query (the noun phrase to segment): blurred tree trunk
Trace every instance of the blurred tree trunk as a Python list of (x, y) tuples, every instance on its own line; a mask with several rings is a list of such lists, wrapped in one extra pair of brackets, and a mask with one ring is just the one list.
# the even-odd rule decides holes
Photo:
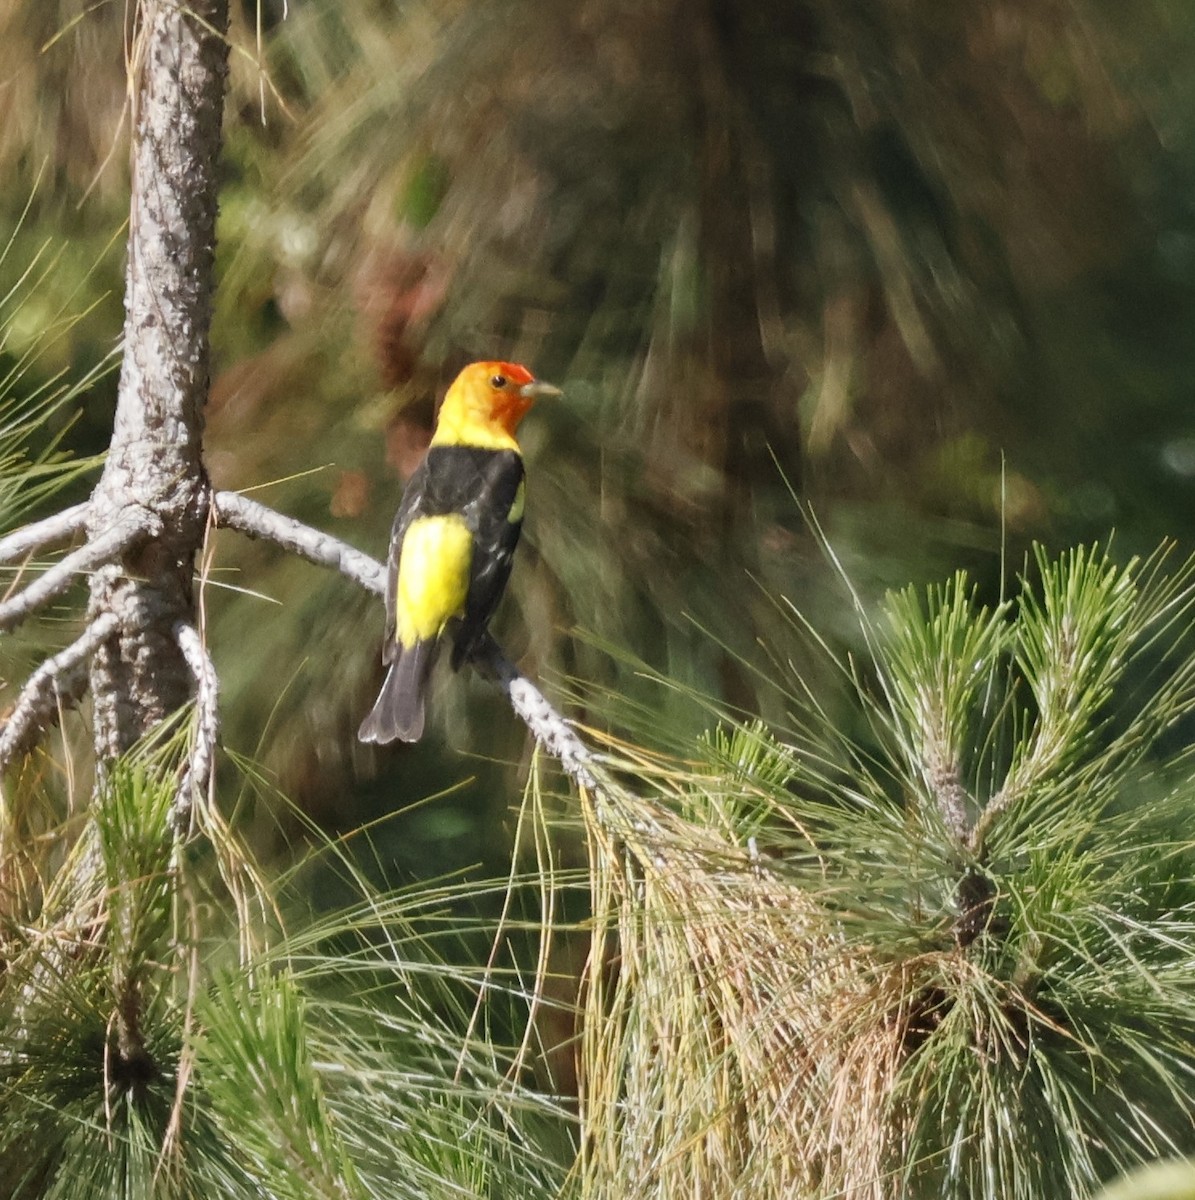
[(228, 0), (193, 0), (179, 8), (163, 0), (143, 0), (134, 52), (135, 113), (123, 360), (114, 430), (105, 470), (92, 499), (89, 528), (92, 538), (125, 522), (140, 529), (118, 560), (96, 570), (91, 583), (91, 617), (115, 612), (120, 628), (96, 652), (90, 676), (95, 708), (95, 749), (100, 763), (117, 756), (188, 699), (192, 681), (175, 633), (177, 623), (193, 621), (192, 574), (207, 519), (208, 490), (201, 459), (202, 410), (207, 396), (221, 122), (227, 73)]

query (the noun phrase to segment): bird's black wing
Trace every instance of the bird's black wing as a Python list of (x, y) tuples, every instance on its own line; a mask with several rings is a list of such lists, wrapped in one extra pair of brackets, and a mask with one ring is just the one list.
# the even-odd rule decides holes
[(412, 520), (426, 510), (429, 489), (428, 462), (426, 456), (408, 481), (392, 526), (388, 556), (388, 574), (385, 600), (386, 604), (386, 622), (382, 653), (383, 662), (389, 664), (397, 657), (396, 621), (397, 582), (403, 539)]
[(425, 499), (424, 512), (460, 513), (473, 535), (473, 554), (465, 613), (454, 629), (453, 666), (458, 667), (468, 657), (492, 616), (508, 580), (522, 524), (524, 469), (521, 456), (516, 451), (459, 446), (434, 447), (428, 457), (429, 493)]
[(485, 469), (483, 495), (477, 503), (476, 526), (467, 512), (466, 519), (475, 531), (475, 543), (466, 612), (458, 642), (467, 652), (474, 640), (485, 630), (506, 587), (522, 526), (525, 485), (525, 472), (521, 455), (508, 451), (495, 452)]
[(460, 514), (473, 536), (473, 554), (465, 614), (455, 626), (453, 664), (457, 668), (468, 657), (489, 621), (507, 583), (522, 524), (524, 469), (521, 455), (511, 450), (496, 450), (460, 445), (433, 446), (408, 484), (393, 527), (389, 560), (385, 662), (395, 658), (395, 608), (398, 570), (403, 539), (411, 522), (417, 517)]

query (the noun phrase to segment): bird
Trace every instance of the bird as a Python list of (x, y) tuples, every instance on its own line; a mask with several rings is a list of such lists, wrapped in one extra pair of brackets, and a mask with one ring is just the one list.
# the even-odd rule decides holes
[(393, 524), (389, 546), (385, 630), (381, 656), (388, 669), (375, 704), (358, 729), (358, 739), (365, 743), (416, 742), (424, 731), (426, 685), (441, 645), (451, 642), (451, 665), (456, 670), (475, 653), (508, 581), (525, 509), (525, 469), (516, 433), (519, 422), (537, 399), (561, 395), (560, 388), (536, 379), (523, 365), (499, 361), (482, 361), (466, 365), (448, 389), (440, 409), (427, 454), (409, 480)]

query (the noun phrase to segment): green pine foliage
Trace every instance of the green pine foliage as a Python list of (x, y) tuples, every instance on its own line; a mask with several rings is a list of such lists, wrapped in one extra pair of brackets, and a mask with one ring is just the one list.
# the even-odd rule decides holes
[(591, 1196), (989, 1197), (993, 1200), (1088, 1195), (1104, 1180), (1136, 1164), (1192, 1150), (1195, 1094), (1195, 997), (1190, 969), (1195, 942), (1195, 861), (1189, 828), (1195, 781), (1186, 744), (1195, 692), (1189, 628), (1195, 597), (1195, 564), (1166, 575), (1164, 554), (1118, 566), (1103, 550), (1078, 548), (1053, 559), (1038, 549), (1012, 597), (985, 607), (963, 573), (938, 587), (894, 593), (876, 622), (860, 611), (868, 656), (839, 661), (846, 698), (817, 698), (796, 679), (790, 693), (793, 735), (725, 722), (686, 764), (611, 746), (610, 757), (638, 787), (588, 811), (597, 908), (584, 1048), (586, 1185)]
[[(561, 1107), (525, 1086), (509, 1032), (519, 1008), (515, 978), (498, 966), (485, 975), (484, 1037), (465, 1037), (471, 1007), (484, 979), (464, 958), (470, 896), (459, 884), (384, 894), (370, 888), (341, 846), (332, 844), (270, 879), (213, 808), (201, 811), (197, 840), (173, 846), (167, 822), (187, 742), (181, 723), (110, 771), (96, 794), (94, 825), (68, 821), (31, 840), (10, 822), (0, 848), (0, 948), (0, 1195), (7, 1200), (277, 1196), (289, 1200), (560, 1195), (570, 1156), (569, 1121)], [(308, 898), (313, 882), (334, 870), (357, 899), (348, 906), (317, 912)], [(42, 781), (21, 775), (6, 790), (6, 816), (36, 811), (30, 787), (42, 788), (42, 809), (51, 808)]]
[(0, 530), (10, 530), (37, 513), (39, 508), (78, 477), (96, 468), (100, 458), (77, 458), (63, 450), (83, 397), (117, 362), (114, 355), (88, 371), (72, 375), (59, 363), (77, 327), (91, 309), (79, 311), (77, 292), (84, 290), (81, 282), (73, 293), (54, 301), (53, 285), (61, 281), (64, 248), (47, 239), (27, 255), (16, 254), (15, 246), (33, 201), (32, 196), (24, 212), (16, 221), (7, 242), (0, 246)]

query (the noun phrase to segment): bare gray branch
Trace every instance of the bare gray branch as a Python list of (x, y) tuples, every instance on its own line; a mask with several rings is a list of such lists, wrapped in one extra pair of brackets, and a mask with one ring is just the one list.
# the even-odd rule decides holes
[(592, 791), (602, 790), (595, 772), (596, 765), (593, 753), (581, 740), (564, 718), (532, 683), (511, 663), (495, 640), (486, 633), (472, 661), (478, 668), (495, 679), (506, 694), (514, 710), (545, 750), (560, 763), (565, 772), (580, 786)]
[(138, 538), (149, 533), (152, 522), (148, 513), (136, 517), (126, 517), (66, 556), (27, 587), (0, 605), (0, 631), (12, 629), (38, 608), (68, 588), (79, 574), (87, 574), (117, 558)]
[(214, 758), (219, 735), (218, 676), (202, 638), (193, 625), (179, 621), (174, 628), (175, 639), (194, 678), (196, 706), (194, 740), (190, 760), (184, 773), (171, 812), (171, 824), (176, 836), (184, 836), (189, 829), (195, 798), (209, 794), (213, 778)]
[[(270, 540), (316, 564), (332, 568), (377, 595), (385, 595), (386, 566), (331, 535), (323, 533), (235, 492), (217, 492), (212, 501), (220, 523), (256, 538)], [(600, 791), (593, 754), (537, 688), (518, 671), (488, 634), (473, 657), (474, 665), (499, 683), (517, 714), (545, 750), (560, 762), (564, 770), (579, 786)]]
[(0, 734), (0, 765), (7, 763), (17, 754), (26, 749), (36, 734), (56, 719), (60, 700), (81, 693), (86, 682), (84, 667), (97, 646), (115, 631), (118, 623), (114, 615), (107, 612), (90, 623), (80, 637), (60, 652), (44, 661), (25, 683)]
[(332, 568), (378, 596), (385, 595), (386, 569), (384, 565), (333, 536), (317, 530), (238, 493), (222, 491), (214, 494), (213, 501), (219, 524), (243, 533), (251, 537), (270, 541), (318, 565)]
[(85, 527), (88, 511), (88, 502), (83, 502), (53, 515), (29, 524), (0, 540), (0, 564), (13, 562), (46, 547), (68, 540)]

